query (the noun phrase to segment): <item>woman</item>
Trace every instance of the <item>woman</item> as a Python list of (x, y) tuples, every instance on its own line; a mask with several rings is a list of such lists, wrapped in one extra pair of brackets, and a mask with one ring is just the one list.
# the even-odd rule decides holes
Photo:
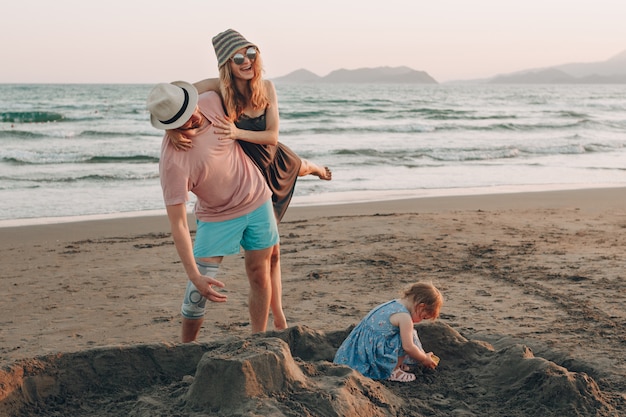
[[(272, 199), (277, 222), (282, 219), (292, 197), (296, 181), (299, 176), (314, 175), (324, 180), (332, 180), (332, 174), (328, 167), (322, 167), (300, 158), (289, 148), (278, 141), (279, 127), (278, 103), (275, 88), (272, 81), (262, 79), (262, 62), (258, 47), (244, 38), (241, 34), (229, 28), (215, 36), (212, 40), (218, 62), (220, 77), (200, 81), (194, 84), (199, 93), (211, 90), (220, 92), (228, 117), (218, 120), (214, 127), (222, 140), (238, 140), (244, 150), (260, 169), (273, 193)], [(275, 329), (286, 329), (287, 323), (282, 308), (282, 284), (280, 262), (280, 249), (278, 243), (273, 249), (271, 261), (271, 273), (272, 295), (271, 306)], [(191, 146), (191, 141), (179, 134), (172, 135), (172, 142), (179, 150)]]

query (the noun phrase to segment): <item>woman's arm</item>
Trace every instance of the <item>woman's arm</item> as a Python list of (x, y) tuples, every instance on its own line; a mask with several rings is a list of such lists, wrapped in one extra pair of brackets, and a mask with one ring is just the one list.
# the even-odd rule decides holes
[(220, 92), (219, 83), (219, 78), (209, 78), (197, 82), (193, 84), (196, 88), (199, 94), (209, 91), (214, 91), (218, 93)]
[[(167, 132), (171, 142), (175, 149), (180, 151), (188, 150), (193, 146), (191, 140), (181, 132), (176, 130), (168, 130)], [(199, 94), (209, 91), (214, 91), (219, 94), (219, 78), (209, 78), (197, 82), (193, 84), (197, 90)]]
[[(213, 124), (213, 127), (218, 135), (220, 140), (241, 140), (253, 143), (265, 145), (277, 145), (278, 141), (279, 127), (279, 116), (277, 95), (274, 84), (269, 80), (264, 80), (267, 91), (269, 102), (269, 106), (265, 109), (266, 125), (266, 129), (262, 131), (254, 131), (237, 128), (234, 122), (222, 117), (217, 117)], [(179, 131), (168, 131), (169, 138), (176, 150), (186, 150), (192, 148), (192, 142)], [(213, 78), (200, 81), (194, 83), (199, 93), (209, 91), (219, 91), (219, 79)]]

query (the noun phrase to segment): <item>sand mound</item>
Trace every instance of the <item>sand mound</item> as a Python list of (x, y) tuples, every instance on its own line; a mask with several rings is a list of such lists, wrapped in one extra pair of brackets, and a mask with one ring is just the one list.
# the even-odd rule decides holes
[(405, 384), (386, 381), (373, 381), (348, 368), (331, 363), (335, 351), (350, 329), (325, 334), (305, 327), (294, 327), (281, 332), (270, 332), (245, 339), (235, 338), (204, 344), (166, 345), (139, 345), (115, 348), (101, 348), (74, 353), (53, 355), (18, 362), (0, 372), (0, 415), (93, 416), (244, 416), (471, 416), (496, 415), (519, 416), (618, 416), (624, 400), (601, 391), (593, 379), (584, 373), (573, 372), (543, 358), (537, 357), (523, 344), (511, 344), (496, 350), (486, 342), (467, 340), (449, 326), (440, 322), (421, 325), (419, 331), (426, 348), (437, 352), (442, 361), (435, 371), (416, 369), (417, 381)]

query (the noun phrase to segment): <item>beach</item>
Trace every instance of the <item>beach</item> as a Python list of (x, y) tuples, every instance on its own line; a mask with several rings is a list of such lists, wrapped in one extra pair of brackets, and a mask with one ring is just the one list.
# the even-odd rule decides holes
[[(176, 253), (165, 215), (0, 228), (1, 297), (0, 374), (0, 416), (45, 415), (183, 415), (356, 415), (430, 416), (539, 415), (626, 416), (626, 256), (626, 188), (576, 190), (439, 197), (290, 208), (280, 226), (284, 307), (290, 330), (275, 333), (269, 325), (268, 334), (250, 336), (247, 302), (248, 288), (242, 255), (226, 258), (217, 278), (226, 283), (227, 303), (210, 305), (197, 344), (180, 345), (180, 305), (186, 278)], [(342, 337), (374, 306), (396, 297), (405, 286), (416, 281), (431, 281), (442, 291), (445, 300), (439, 320), (417, 326), (426, 349), (440, 356), (441, 364), (433, 371), (417, 371), (417, 381), (407, 384), (370, 380), (329, 362)], [(262, 357), (262, 350), (274, 352), (280, 367), (264, 367), (260, 358), (246, 375), (259, 383), (256, 390), (248, 382), (238, 391), (241, 374), (231, 370), (220, 375), (222, 384), (232, 383), (233, 390), (216, 399), (201, 392), (214, 353), (224, 364)], [(269, 390), (265, 373), (279, 369), (284, 382)]]

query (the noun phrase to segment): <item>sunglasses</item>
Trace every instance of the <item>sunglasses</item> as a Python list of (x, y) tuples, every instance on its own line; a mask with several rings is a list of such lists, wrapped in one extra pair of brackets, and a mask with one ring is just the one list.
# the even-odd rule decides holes
[(231, 58), (234, 63), (238, 65), (239, 65), (243, 64), (246, 57), (251, 61), (255, 61), (257, 54), (257, 50), (253, 47), (249, 47), (245, 53), (245, 57), (242, 53), (237, 53)]

